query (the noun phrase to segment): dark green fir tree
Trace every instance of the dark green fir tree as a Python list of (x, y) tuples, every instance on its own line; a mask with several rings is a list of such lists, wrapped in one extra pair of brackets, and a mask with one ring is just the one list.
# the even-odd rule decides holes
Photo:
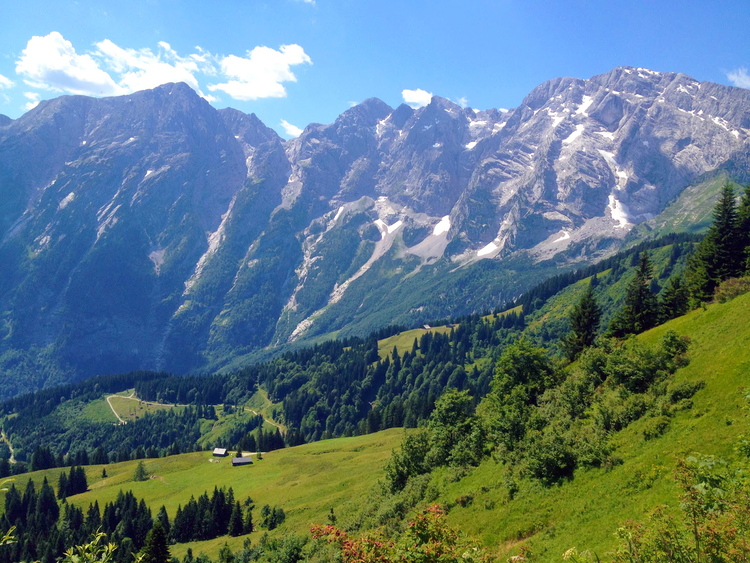
[(650, 283), (653, 272), (649, 253), (645, 250), (639, 257), (634, 276), (627, 286), (624, 306), (616, 312), (610, 324), (609, 332), (616, 337), (622, 337), (632, 334), (638, 334), (655, 326), (658, 319), (658, 304), (656, 296), (651, 292)]
[(140, 563), (169, 563), (171, 556), (168, 545), (167, 536), (158, 518), (152, 528), (147, 534), (144, 546), (141, 551), (142, 558)]
[(562, 340), (561, 345), (569, 361), (574, 361), (584, 349), (593, 345), (598, 333), (601, 317), (601, 310), (596, 300), (593, 289), (593, 283), (589, 283), (580, 299), (574, 306), (569, 316), (570, 331)]
[[(743, 221), (739, 218), (733, 186), (728, 182), (722, 189), (720, 198), (714, 209), (712, 225), (694, 253), (689, 260), (685, 276), (692, 307), (711, 300), (715, 288), (724, 280), (741, 275), (745, 269), (745, 246), (740, 231)], [(749, 211), (743, 208), (742, 216)]]
[(661, 294), (659, 305), (659, 319), (661, 323), (678, 317), (686, 313), (689, 309), (689, 292), (683, 277), (678, 275), (670, 277)]

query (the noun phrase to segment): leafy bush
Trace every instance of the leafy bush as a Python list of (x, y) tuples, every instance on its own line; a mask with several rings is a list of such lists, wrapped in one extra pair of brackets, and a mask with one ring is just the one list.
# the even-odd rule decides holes
[(679, 518), (674, 518), (666, 507), (658, 507), (651, 515), (649, 525), (630, 522), (616, 531), (621, 543), (615, 558), (617, 563), (654, 563), (666, 561), (699, 561), (714, 562), (747, 561), (750, 557), (750, 544), (747, 539), (750, 535), (750, 486), (740, 473), (730, 470), (726, 463), (713, 457), (691, 457), (678, 463), (676, 478), (682, 491)]
[(648, 419), (645, 423), (642, 432), (645, 440), (650, 440), (659, 437), (665, 433), (668, 428), (670, 421), (669, 417), (663, 415)]
[(684, 381), (669, 387), (667, 398), (670, 403), (676, 403), (681, 400), (692, 398), (694, 394), (705, 386), (705, 380), (692, 381)]
[(730, 278), (720, 284), (716, 289), (714, 295), (715, 300), (720, 303), (724, 303), (746, 293), (750, 292), (750, 276), (746, 277), (738, 278)]
[(310, 529), (314, 538), (323, 540), (337, 547), (342, 563), (391, 563), (400, 562), (421, 563), (486, 563), (491, 560), (485, 550), (456, 530), (447, 526), (444, 519), (445, 513), (438, 505), (433, 505), (417, 515), (404, 531), (392, 538), (387, 538), (378, 533), (357, 538), (349, 536), (348, 533), (334, 526), (315, 525)]

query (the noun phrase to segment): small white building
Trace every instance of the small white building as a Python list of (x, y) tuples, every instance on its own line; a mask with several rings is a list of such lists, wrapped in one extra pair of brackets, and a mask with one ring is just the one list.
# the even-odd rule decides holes
[(213, 456), (218, 457), (225, 457), (229, 454), (226, 448), (215, 448), (213, 451)]

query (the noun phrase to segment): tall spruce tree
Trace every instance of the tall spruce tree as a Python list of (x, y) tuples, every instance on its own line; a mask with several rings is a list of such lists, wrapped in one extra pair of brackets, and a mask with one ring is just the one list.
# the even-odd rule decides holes
[(661, 295), (659, 303), (659, 321), (664, 322), (673, 319), (686, 313), (689, 309), (689, 294), (688, 289), (682, 276), (677, 275), (673, 275), (668, 281)]
[(750, 274), (750, 183), (746, 186), (737, 210), (737, 233), (743, 253), (741, 258), (743, 262), (742, 266), (745, 274)]
[(572, 363), (584, 349), (593, 345), (598, 332), (601, 316), (601, 310), (596, 300), (593, 290), (593, 277), (592, 282), (587, 285), (586, 289), (580, 299), (574, 306), (569, 316), (570, 331), (562, 340), (561, 345), (567, 357)]
[(734, 189), (728, 182), (724, 187), (719, 201), (714, 211), (714, 222), (707, 237), (713, 246), (713, 270), (711, 271), (712, 279), (716, 285), (722, 281), (739, 275), (743, 268), (742, 257), (744, 249), (738, 231), (737, 212)]
[(137, 465), (133, 475), (133, 480), (138, 482), (139, 481), (147, 481), (149, 476), (146, 470), (144, 462), (140, 460)]
[(140, 563), (169, 563), (171, 556), (167, 541), (167, 536), (159, 520), (157, 520), (147, 535), (144, 546), (141, 552), (142, 558)]
[(235, 501), (234, 505), (230, 516), (228, 528), (228, 532), (230, 536), (238, 536), (243, 534), (244, 528), (244, 524), (242, 514), (242, 509), (239, 501)]
[(639, 257), (634, 276), (627, 286), (624, 306), (616, 312), (610, 324), (609, 332), (616, 337), (621, 337), (631, 334), (638, 334), (655, 326), (658, 319), (658, 304), (656, 296), (651, 292), (650, 286), (653, 270), (648, 251), (644, 251)]
[(688, 262), (686, 273), (686, 281), (690, 293), (691, 305), (695, 306), (710, 300), (716, 287), (724, 280), (741, 275), (745, 268), (745, 246), (740, 231), (740, 224), (733, 186), (727, 182), (722, 189), (721, 196), (714, 209), (713, 222), (706, 235)]

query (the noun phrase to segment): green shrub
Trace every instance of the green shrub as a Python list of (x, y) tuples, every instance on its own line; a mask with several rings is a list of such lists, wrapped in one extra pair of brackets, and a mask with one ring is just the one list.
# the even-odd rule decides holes
[(645, 421), (644, 427), (642, 432), (645, 440), (650, 440), (659, 437), (665, 433), (668, 428), (670, 422), (670, 418), (666, 416), (656, 416), (658, 417), (651, 418)]
[(724, 303), (746, 293), (750, 292), (750, 276), (746, 277), (738, 278), (730, 278), (720, 284), (716, 289), (714, 295), (715, 300), (720, 303)]
[(694, 394), (705, 386), (705, 380), (699, 380), (694, 382), (684, 381), (669, 387), (668, 392), (668, 401), (671, 403), (676, 403), (684, 399), (688, 399), (692, 398)]

